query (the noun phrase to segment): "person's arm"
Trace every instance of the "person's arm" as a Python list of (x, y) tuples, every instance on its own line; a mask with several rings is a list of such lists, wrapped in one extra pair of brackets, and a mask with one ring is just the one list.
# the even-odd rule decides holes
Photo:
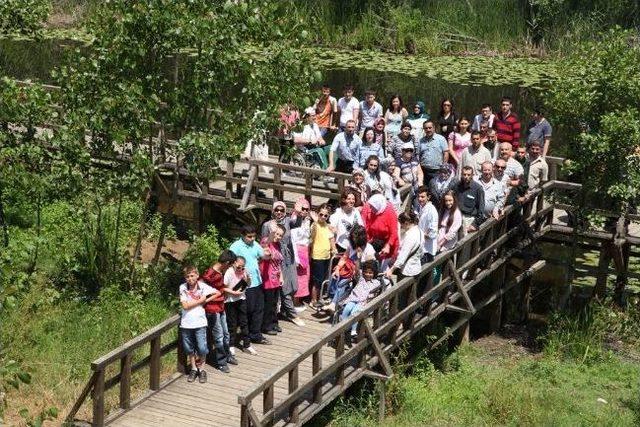
[(443, 164), (447, 164), (449, 161), (449, 147), (446, 141), (442, 141), (441, 147), (443, 152)]
[(355, 122), (356, 126), (356, 130), (359, 126), (359, 122), (360, 123), (359, 119), (360, 111), (360, 105), (359, 103), (355, 103), (358, 104), (353, 108), (352, 117)]
[(418, 182), (418, 186), (422, 186), (424, 183), (424, 174), (419, 164), (415, 169), (416, 169), (416, 174)]
[(398, 187), (401, 187), (405, 185), (405, 182), (401, 179), (400, 174), (400, 168), (398, 167), (396, 167), (393, 173), (392, 177), (396, 183)]
[(181, 305), (183, 309), (188, 310), (194, 307), (201, 305), (206, 302), (207, 297), (203, 295), (197, 300), (193, 300), (189, 301), (181, 298)]
[(484, 190), (480, 187), (476, 193), (476, 204), (477, 202), (476, 211), (476, 215), (473, 222), (469, 228), (469, 231), (473, 231), (477, 230), (480, 226), (486, 219), (485, 214), (485, 199)]
[(519, 143), (520, 138), (521, 126), (519, 120), (517, 120), (513, 125), (512, 129), (513, 135), (513, 141), (517, 143)]
[(433, 212), (435, 213), (430, 216), (429, 221), (427, 225), (427, 237), (430, 239), (435, 239), (438, 235), (439, 219), (437, 211), (434, 206)]
[(501, 185), (501, 186), (498, 190), (496, 196), (496, 202), (492, 213), (494, 218), (498, 219), (502, 213), (502, 211), (504, 208), (505, 203), (506, 199), (506, 192), (504, 188), (505, 187)]
[(401, 115), (403, 119), (404, 122), (408, 116), (408, 112), (404, 106), (401, 110)]
[(460, 161), (455, 152), (454, 147), (455, 132), (451, 132), (449, 135), (448, 142), (448, 154), (459, 166), (460, 162)]
[(337, 136), (334, 138), (330, 148), (329, 155), (329, 165), (327, 169), (327, 171), (332, 172), (335, 168), (335, 162), (334, 164), (335, 157), (335, 153), (337, 150), (339, 145), (339, 141)]

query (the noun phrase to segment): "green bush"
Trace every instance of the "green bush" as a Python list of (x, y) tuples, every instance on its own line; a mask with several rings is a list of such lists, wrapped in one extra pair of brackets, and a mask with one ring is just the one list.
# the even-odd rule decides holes
[(204, 234), (199, 236), (195, 236), (192, 244), (186, 253), (184, 259), (185, 263), (191, 264), (195, 266), (202, 272), (212, 265), (217, 259), (222, 250), (230, 245), (218, 235), (220, 234), (214, 226), (209, 226)]
[(47, 20), (51, 7), (50, 1), (46, 0), (2, 0), (0, 3), (0, 34), (17, 33), (28, 35), (32, 35), (40, 30), (44, 22)]

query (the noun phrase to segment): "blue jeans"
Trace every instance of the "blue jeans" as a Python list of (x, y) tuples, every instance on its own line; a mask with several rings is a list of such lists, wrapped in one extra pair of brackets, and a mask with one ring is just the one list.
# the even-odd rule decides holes
[(338, 279), (332, 277), (329, 286), (329, 290), (328, 292), (331, 297), (332, 295), (332, 303), (337, 304), (342, 298), (347, 291), (350, 283), (351, 279), (346, 279), (336, 278)]
[[(351, 316), (354, 316), (362, 311), (362, 306), (356, 302), (350, 301), (345, 305), (341, 315), (340, 320), (342, 321), (346, 319)], [(356, 321), (351, 327), (351, 334), (354, 335), (356, 334), (358, 324)]]
[(230, 355), (230, 337), (227, 326), (226, 317), (226, 312), (220, 313), (208, 313), (207, 316), (208, 324), (212, 335), (215, 352), (215, 356), (214, 363), (219, 367), (227, 364), (227, 360)]
[(191, 329), (181, 328), (181, 333), (182, 343), (184, 350), (187, 355), (197, 355), (204, 357), (208, 354), (208, 350), (206, 334), (206, 327), (204, 327)]

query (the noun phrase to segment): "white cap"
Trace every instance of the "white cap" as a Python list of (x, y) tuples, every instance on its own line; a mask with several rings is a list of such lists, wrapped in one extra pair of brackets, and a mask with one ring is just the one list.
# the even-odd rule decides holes
[(402, 144), (401, 149), (404, 150), (415, 150), (413, 143), (409, 142), (405, 142), (407, 143)]

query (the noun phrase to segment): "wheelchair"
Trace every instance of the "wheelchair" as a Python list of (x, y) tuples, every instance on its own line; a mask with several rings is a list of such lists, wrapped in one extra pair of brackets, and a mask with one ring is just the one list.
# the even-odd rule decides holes
[(324, 148), (311, 145), (299, 147), (293, 142), (293, 138), (289, 135), (279, 138), (279, 154), (278, 161), (282, 163), (317, 169), (327, 169), (326, 160), (325, 160), (327, 156)]

